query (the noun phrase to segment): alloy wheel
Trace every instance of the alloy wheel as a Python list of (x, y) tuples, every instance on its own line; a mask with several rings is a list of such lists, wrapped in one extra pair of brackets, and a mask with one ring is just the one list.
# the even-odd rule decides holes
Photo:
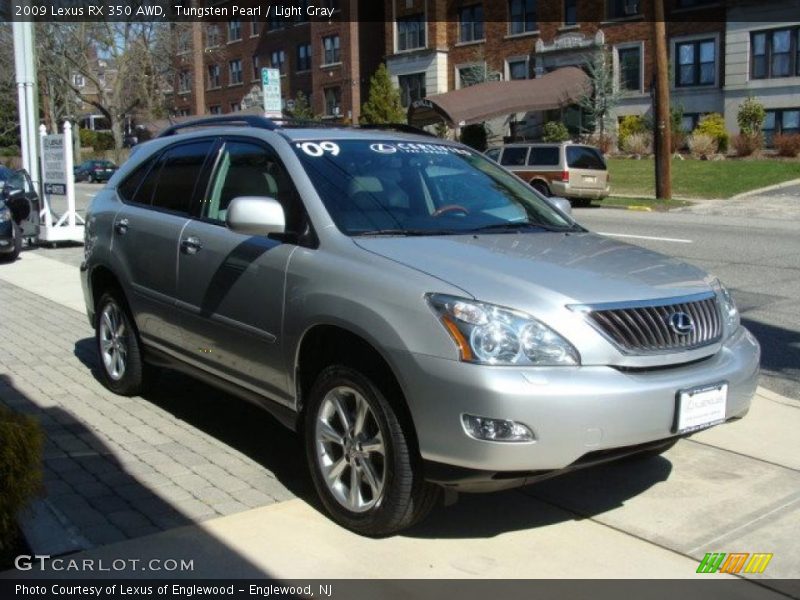
[(123, 314), (117, 303), (109, 302), (104, 308), (100, 316), (99, 335), (101, 356), (106, 372), (112, 380), (117, 381), (121, 380), (126, 370), (128, 349), (127, 330)]
[(315, 422), (315, 438), (319, 466), (328, 489), (339, 504), (351, 511), (358, 513), (366, 512), (378, 504), (382, 498), (386, 484), (386, 449), (383, 435), (374, 412), (362, 394), (350, 387), (340, 386), (329, 390), (322, 400)]

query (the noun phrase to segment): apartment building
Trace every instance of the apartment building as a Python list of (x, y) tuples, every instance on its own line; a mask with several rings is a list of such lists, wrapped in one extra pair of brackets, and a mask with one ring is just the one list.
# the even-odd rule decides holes
[[(330, 20), (311, 20), (303, 10), (291, 16), (254, 17), (247, 19), (192, 23), (193, 34), (187, 36), (186, 48), (177, 54), (183, 75), (178, 78), (175, 111), (179, 114), (223, 114), (261, 106), (260, 70), (263, 66), (280, 70), (285, 107), (290, 111), (299, 91), (310, 101), (313, 112), (325, 118), (358, 121), (362, 102), (367, 98), (370, 77), (382, 60), (384, 44), (383, 5), (375, 0), (325, 0), (315, 3), (335, 10)], [(237, 7), (263, 6), (258, 0), (237, 0)], [(214, 2), (217, 7), (232, 5), (230, 1)], [(310, 3), (294, 2), (299, 6)]]
[[(406, 105), (427, 95), (439, 94), (483, 81), (538, 78), (555, 69), (567, 66), (583, 66), (602, 55), (610, 57), (621, 100), (615, 110), (616, 117), (650, 112), (654, 56), (652, 3), (640, 0), (386, 0), (386, 63)], [(684, 127), (690, 131), (703, 113), (727, 111), (726, 87), (736, 79), (726, 80), (726, 57), (731, 44), (741, 43), (741, 36), (726, 28), (724, 3), (719, 0), (666, 0), (671, 99), (684, 108)], [(573, 130), (581, 129), (582, 112), (573, 106), (559, 111), (512, 115), (502, 123), (493, 122), (490, 126), (508, 136), (515, 121), (517, 135), (536, 136), (545, 120), (564, 120)], [(749, 27), (753, 14), (740, 17)], [(758, 11), (763, 3), (748, 9)]]

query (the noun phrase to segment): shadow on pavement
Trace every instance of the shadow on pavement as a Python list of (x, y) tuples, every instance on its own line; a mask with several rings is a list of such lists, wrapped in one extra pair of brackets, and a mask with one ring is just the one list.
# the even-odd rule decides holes
[[(203, 570), (212, 568), (215, 564), (202, 565), (197, 558), (231, 565), (235, 572), (253, 577), (268, 578), (269, 574), (260, 569), (209, 533), (195, 528), (185, 544), (172, 548), (169, 555), (164, 554), (156, 547), (150, 544), (145, 556), (127, 556), (127, 549), (99, 549), (103, 545), (193, 523), (191, 518), (182, 514), (125, 468), (116, 458), (111, 448), (75, 415), (60, 407), (42, 407), (15, 386), (13, 376), (2, 374), (0, 378), (0, 403), (14, 411), (32, 416), (39, 422), (45, 434), (44, 461), (44, 490), (37, 500), (36, 519), (28, 517), (26, 526), (41, 543), (54, 547), (69, 543), (72, 551), (88, 547), (90, 553), (104, 558), (108, 563), (119, 558), (140, 559), (141, 563), (122, 572), (114, 569), (89, 571), (78, 569), (54, 571), (49, 560), (40, 569), (40, 562), (34, 560), (35, 567), (29, 570), (3, 572), (1, 578), (96, 578), (113, 577), (177, 578), (202, 576)], [(167, 570), (165, 567), (167, 559), (194, 561), (193, 570)], [(150, 559), (161, 559), (157, 568), (146, 562)], [(47, 550), (33, 546), (32, 550), (40, 554)], [(62, 557), (68, 559), (71, 553), (68, 549)]]
[(761, 365), (764, 370), (773, 373), (782, 378), (788, 379), (796, 383), (800, 383), (800, 333), (787, 329), (767, 324), (759, 321), (743, 318), (742, 322), (745, 327), (751, 331), (761, 345), (762, 351)]

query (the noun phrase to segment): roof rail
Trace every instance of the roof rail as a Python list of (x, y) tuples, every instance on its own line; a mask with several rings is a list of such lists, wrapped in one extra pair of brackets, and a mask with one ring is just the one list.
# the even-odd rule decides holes
[(375, 130), (392, 130), (400, 132), (427, 136), (432, 137), (436, 137), (434, 134), (411, 125), (399, 123), (389, 123), (387, 124), (359, 124), (358, 127), (362, 129)]
[(279, 125), (267, 118), (256, 115), (227, 115), (227, 116), (193, 119), (172, 125), (163, 130), (157, 137), (161, 138), (174, 135), (184, 129), (189, 129), (197, 127), (209, 127), (229, 125), (232, 126), (246, 126), (269, 130), (279, 129)]

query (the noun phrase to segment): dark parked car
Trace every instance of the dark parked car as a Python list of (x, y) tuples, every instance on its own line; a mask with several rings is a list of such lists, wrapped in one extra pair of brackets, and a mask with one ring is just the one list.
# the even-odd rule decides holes
[(17, 258), (21, 250), (23, 239), (35, 239), (38, 234), (40, 201), (26, 170), (13, 170), (0, 166), (0, 261), (12, 261)]
[(106, 160), (87, 160), (74, 168), (74, 173), (75, 181), (104, 182), (108, 181), (118, 168), (113, 162)]

